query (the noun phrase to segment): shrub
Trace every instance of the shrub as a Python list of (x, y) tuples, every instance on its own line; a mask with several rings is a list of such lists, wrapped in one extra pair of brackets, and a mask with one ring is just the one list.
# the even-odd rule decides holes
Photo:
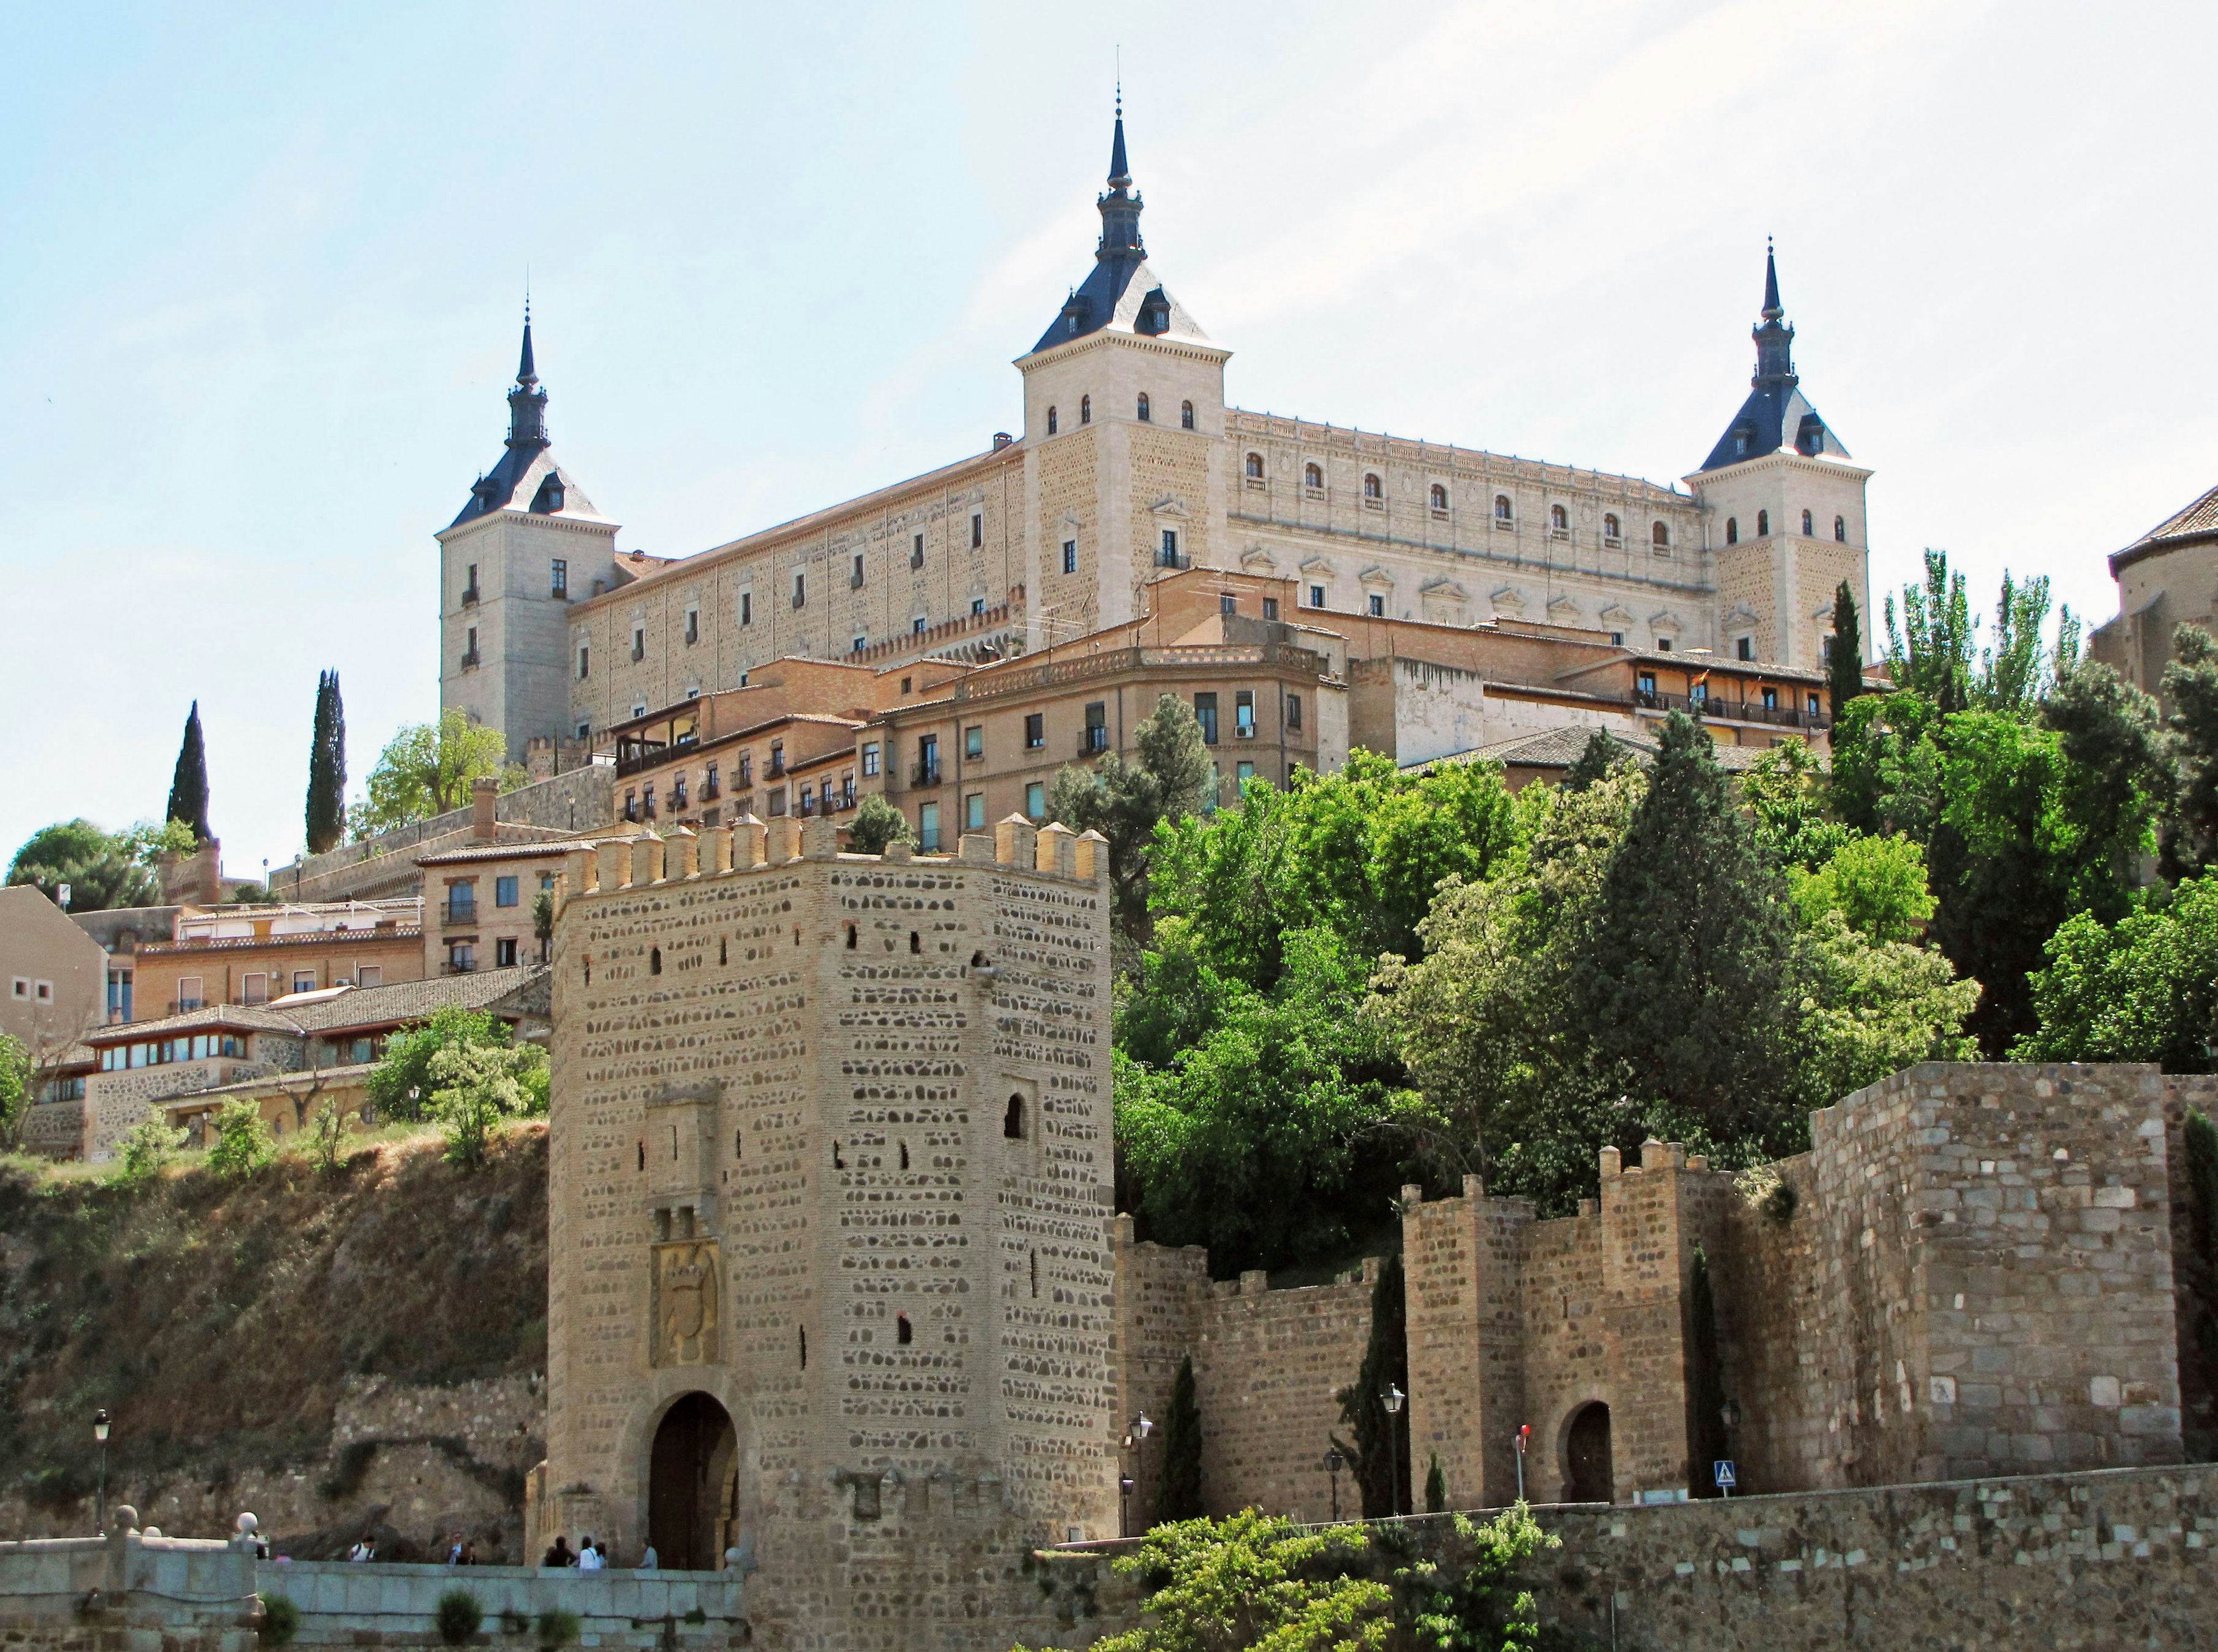
[(883, 854), (888, 845), (896, 842), (914, 844), (916, 833), (901, 810), (879, 794), (872, 794), (864, 799), (848, 828), (849, 847), (854, 853)]
[(298, 1632), (300, 1621), (300, 1609), (291, 1599), (282, 1594), (263, 1595), (262, 1616), (257, 1627), (257, 1637), (263, 1646), (282, 1647), (292, 1643)]
[(319, 1492), (327, 1500), (336, 1500), (350, 1496), (360, 1488), (379, 1448), (379, 1442), (373, 1440), (356, 1440), (343, 1448), (334, 1473), (319, 1483)]
[(272, 1131), (262, 1117), (257, 1102), (243, 1095), (223, 1103), (213, 1118), (214, 1138), (208, 1152), (208, 1167), (220, 1176), (246, 1175), (269, 1163), (275, 1157), (276, 1143)]
[(121, 1143), (115, 1179), (124, 1185), (133, 1185), (152, 1179), (173, 1158), (189, 1132), (170, 1124), (161, 1106), (150, 1103), (146, 1116), (125, 1135)]
[(555, 1608), (543, 1612), (537, 1618), (537, 1640), (541, 1646), (550, 1649), (573, 1643), (579, 1638), (581, 1626), (578, 1613)]
[(438, 1599), (435, 1611), (435, 1624), (441, 1640), (449, 1647), (466, 1644), (477, 1632), (484, 1618), (484, 1611), (477, 1597), (469, 1590), (457, 1587), (444, 1592)]

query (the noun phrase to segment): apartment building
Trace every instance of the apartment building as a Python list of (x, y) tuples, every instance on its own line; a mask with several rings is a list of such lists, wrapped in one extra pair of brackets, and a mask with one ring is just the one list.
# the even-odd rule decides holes
[(180, 907), (169, 940), (140, 942), (135, 954), (135, 1005), (141, 1019), (157, 1019), (214, 1005), (258, 1005), (287, 996), (344, 984), (368, 987), (418, 979), (424, 974), (423, 899), (414, 896), (375, 901)]

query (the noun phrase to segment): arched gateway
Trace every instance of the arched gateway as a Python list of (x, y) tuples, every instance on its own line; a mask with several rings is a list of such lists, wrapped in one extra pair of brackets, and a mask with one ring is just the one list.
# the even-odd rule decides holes
[(728, 1414), (711, 1395), (695, 1390), (681, 1395), (666, 1413), (655, 1433), (649, 1462), (648, 1536), (663, 1568), (706, 1570), (722, 1568), (723, 1553), (737, 1536), (737, 1435)]
[(1566, 1477), (1564, 1500), (1573, 1502), (1610, 1502), (1614, 1495), (1609, 1408), (1607, 1405), (1596, 1401), (1584, 1405), (1571, 1417), (1566, 1432), (1564, 1450)]

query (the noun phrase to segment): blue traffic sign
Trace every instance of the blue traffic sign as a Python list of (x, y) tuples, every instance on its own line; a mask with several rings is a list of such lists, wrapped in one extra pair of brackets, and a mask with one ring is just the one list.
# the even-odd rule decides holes
[(1737, 1479), (1734, 1462), (1729, 1459), (1719, 1459), (1713, 1462), (1713, 1473), (1715, 1483), (1721, 1488), (1732, 1488), (1737, 1484)]

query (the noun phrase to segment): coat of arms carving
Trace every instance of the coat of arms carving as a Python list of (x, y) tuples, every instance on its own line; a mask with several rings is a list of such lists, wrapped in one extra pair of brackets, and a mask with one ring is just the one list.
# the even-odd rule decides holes
[(651, 1363), (657, 1367), (699, 1365), (718, 1362), (718, 1260), (716, 1242), (712, 1240), (686, 1240), (654, 1246), (653, 1302)]

